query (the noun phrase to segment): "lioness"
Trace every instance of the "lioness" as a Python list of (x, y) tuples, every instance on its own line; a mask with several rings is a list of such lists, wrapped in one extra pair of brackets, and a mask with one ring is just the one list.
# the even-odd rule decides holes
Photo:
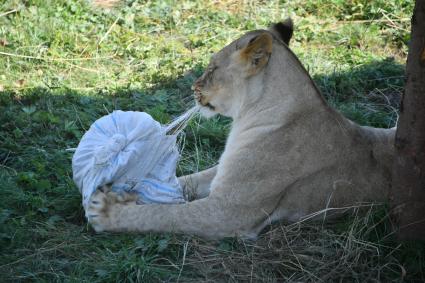
[(391, 179), (391, 166), (393, 157), (394, 129), (378, 129), (360, 126), (345, 118), (327, 105), (308, 73), (288, 46), (293, 30), (291, 19), (272, 26), (269, 30), (257, 30), (249, 32), (213, 55), (210, 64), (204, 73), (194, 84), (195, 97), (206, 117), (219, 113), (234, 119), (224, 151), (216, 167), (191, 175), (179, 178), (182, 186), (194, 193), (198, 199), (185, 204), (167, 205), (137, 205), (132, 197), (119, 197), (105, 188), (94, 195), (88, 210), (89, 221), (96, 231), (174, 232), (192, 234), (212, 238), (235, 236), (254, 239), (266, 225), (277, 220), (296, 221), (309, 214), (328, 208), (348, 207), (360, 202), (386, 201)]

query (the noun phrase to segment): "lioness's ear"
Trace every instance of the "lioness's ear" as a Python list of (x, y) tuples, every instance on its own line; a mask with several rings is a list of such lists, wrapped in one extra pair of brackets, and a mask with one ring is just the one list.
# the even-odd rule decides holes
[(287, 18), (287, 19), (281, 22), (272, 25), (269, 29), (269, 31), (279, 38), (288, 45), (291, 38), (293, 34), (293, 22), (291, 18)]
[(264, 67), (267, 63), (269, 59), (270, 55), (272, 51), (272, 44), (273, 40), (272, 36), (268, 32), (264, 32), (250, 40), (247, 46), (243, 48), (240, 52), (241, 58), (248, 67), (248, 75), (254, 75)]

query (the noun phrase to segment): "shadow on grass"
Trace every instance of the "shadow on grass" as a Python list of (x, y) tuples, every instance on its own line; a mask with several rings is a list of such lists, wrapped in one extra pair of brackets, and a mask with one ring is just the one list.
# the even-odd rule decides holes
[(314, 79), (330, 105), (342, 112), (346, 117), (362, 125), (387, 128), (395, 126), (397, 119), (397, 114), (401, 97), (404, 87), (404, 66), (396, 62), (390, 57), (381, 61), (372, 62), (372, 63), (358, 66), (342, 72), (336, 72), (332, 74), (322, 74), (314, 76)]
[[(71, 178), (71, 161), (72, 153), (65, 151), (69, 148), (75, 148), (84, 133), (95, 120), (117, 109), (123, 110), (142, 111), (149, 113), (153, 118), (162, 123), (167, 123), (193, 105), (192, 93), (190, 87), (196, 75), (192, 72), (180, 78), (158, 83), (156, 87), (148, 89), (128, 89), (102, 90), (96, 93), (84, 93), (67, 89), (50, 89), (40, 88), (15, 92), (3, 92), (0, 96), (0, 102), (2, 109), (0, 116), (1, 143), (0, 152), (0, 172), (13, 180), (11, 186), (20, 188), (26, 194), (40, 195), (41, 199), (30, 200), (13, 204), (9, 207), (20, 207), (24, 203), (35, 212), (48, 213), (53, 203), (44, 197), (51, 197), (50, 193), (60, 192), (56, 197), (60, 198), (63, 188), (75, 191)], [(220, 127), (212, 129), (210, 134), (207, 127), (199, 127), (190, 131), (186, 135), (187, 148), (190, 152), (192, 144), (196, 144), (196, 139), (202, 139), (212, 148), (223, 149), (225, 138), (225, 134)], [(57, 209), (63, 209), (68, 205), (60, 204)], [(68, 211), (63, 215), (71, 215), (74, 211)], [(184, 167), (183, 172), (191, 169)], [(212, 123), (203, 120), (204, 124)], [(4, 195), (5, 200), (8, 196)]]
[[(96, 119), (116, 109), (148, 112), (158, 121), (165, 123), (185, 110), (192, 99), (191, 83), (203, 71), (199, 69), (180, 78), (158, 82), (154, 88), (104, 90), (92, 94), (63, 89), (34, 89), (17, 92), (4, 92), (0, 94), (0, 200), (0, 277), (1, 281), (52, 280), (65, 280), (70, 279), (100, 281), (114, 281), (124, 278), (135, 280), (159, 281), (186, 278), (231, 280), (247, 278), (254, 268), (241, 268), (230, 264), (234, 261), (248, 267), (254, 256), (258, 263), (255, 267), (256, 279), (266, 276), (270, 278), (291, 278), (289, 272), (301, 274), (305, 270), (313, 271), (306, 262), (299, 262), (299, 258), (293, 258), (284, 265), (289, 243), (282, 241), (282, 226), (274, 226), (262, 236), (256, 245), (247, 245), (239, 240), (210, 242), (191, 237), (164, 235), (95, 235), (85, 224), (80, 196), (72, 181), (71, 162), (72, 155), (64, 149), (75, 147), (83, 134)], [(404, 67), (389, 59), (330, 75), (316, 75), (314, 79), (329, 103), (360, 124), (387, 127), (393, 126), (398, 105), (404, 82)], [(223, 148), (228, 128), (229, 120), (218, 118), (211, 121), (203, 121), (189, 128), (186, 134), (186, 146), (179, 174), (187, 173), (207, 167), (216, 162)], [(392, 237), (382, 240), (390, 232), (385, 221), (378, 225), (377, 239), (368, 239), (378, 250), (378, 255), (368, 247), (359, 247), (362, 256), (373, 256), (377, 258), (371, 264), (376, 265), (363, 276), (372, 276), (380, 272), (379, 265), (417, 262), (408, 269), (410, 278), (423, 278), (421, 271), (425, 264), (423, 258), (417, 253), (425, 248), (402, 248), (395, 252), (380, 245), (396, 247)], [(361, 268), (362, 262), (349, 259), (354, 273), (340, 271), (342, 278), (348, 279), (350, 275), (367, 272)], [(190, 243), (192, 248), (187, 256), (192, 260), (183, 274), (179, 267), (186, 252), (184, 243)], [(330, 233), (313, 226), (307, 226), (296, 232), (303, 233)], [(335, 270), (334, 258), (316, 254), (315, 260), (329, 261), (328, 268)], [(345, 236), (346, 229), (332, 228), (333, 241)], [(204, 260), (198, 256), (213, 254), (215, 259), (209, 263), (202, 263), (202, 269), (194, 263)], [(273, 253), (263, 252), (271, 243), (278, 245)], [(218, 267), (224, 259), (229, 264), (225, 273)], [(384, 279), (392, 278), (399, 273), (389, 270)], [(320, 234), (315, 243), (320, 248), (319, 242), (326, 241), (326, 237)], [(353, 220), (344, 220), (343, 226), (352, 227)], [(329, 253), (345, 251), (329, 246)], [(391, 251), (392, 260), (386, 262), (384, 257)], [(299, 234), (293, 234), (294, 240), (300, 242)], [(275, 262), (266, 259), (271, 256), (280, 260)], [(273, 242), (266, 240), (274, 235)], [(308, 278), (298, 275), (299, 280)], [(247, 257), (239, 258), (249, 251)], [(326, 276), (318, 272), (316, 276)]]
[[(125, 235), (113, 237), (94, 235), (87, 225), (81, 205), (81, 197), (72, 180), (71, 162), (72, 153), (65, 150), (69, 148), (75, 148), (84, 133), (95, 120), (117, 109), (148, 112), (160, 123), (167, 123), (187, 109), (193, 102), (191, 87), (194, 79), (203, 70), (199, 69), (179, 78), (158, 82), (155, 87), (146, 89), (136, 89), (126, 88), (110, 90), (101, 90), (95, 93), (82, 92), (66, 89), (48, 89), (42, 88), (17, 91), (0, 92), (0, 254), (0, 281), (52, 280), (58, 276), (63, 279), (72, 273), (78, 278), (104, 277), (95, 254), (100, 257), (108, 255), (98, 251), (104, 248), (116, 251), (122, 250), (120, 257), (109, 258), (108, 263), (134, 256), (133, 260), (138, 261), (137, 253), (132, 255), (125, 252), (124, 242), (145, 241), (144, 248), (149, 252), (142, 257), (147, 267), (163, 251), (167, 248), (169, 236), (165, 235), (136, 237)], [(183, 174), (203, 169), (217, 160), (225, 142), (227, 127), (222, 118), (217, 118), (210, 121), (193, 121), (188, 127), (185, 137), (185, 150), (178, 173)], [(173, 270), (149, 268), (145, 270), (152, 278), (158, 278), (163, 271), (173, 277)], [(167, 251), (167, 257), (176, 257), (170, 247)], [(81, 267), (80, 262), (87, 262), (89, 269)], [(62, 259), (55, 257), (60, 249), (62, 254)], [(118, 269), (116, 273), (119, 279), (122, 270)], [(53, 266), (54, 272), (44, 272)], [(81, 252), (87, 258), (81, 258)]]

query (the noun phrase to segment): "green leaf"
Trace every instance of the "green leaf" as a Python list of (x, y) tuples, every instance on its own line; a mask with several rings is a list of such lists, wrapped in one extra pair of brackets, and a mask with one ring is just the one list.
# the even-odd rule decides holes
[(36, 106), (30, 106), (26, 107), (22, 107), (22, 111), (29, 115), (34, 114), (32, 113), (36, 112)]
[(168, 239), (162, 239), (158, 241), (158, 252), (161, 252), (168, 248), (169, 243)]

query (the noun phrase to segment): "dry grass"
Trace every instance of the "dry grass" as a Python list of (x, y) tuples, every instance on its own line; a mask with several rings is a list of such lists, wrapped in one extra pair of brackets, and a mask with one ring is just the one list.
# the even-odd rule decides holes
[[(222, 242), (217, 249), (216, 243), (195, 239), (191, 239), (186, 242), (178, 242), (186, 247), (185, 252), (184, 264), (181, 268), (193, 270), (197, 279), (190, 279), (199, 283), (199, 276), (206, 282), (222, 282), (226, 281), (235, 282), (244, 281), (255, 282), (344, 282), (348, 281), (375, 282), (402, 281), (406, 273), (405, 269), (392, 254), (399, 248), (387, 247), (380, 242), (391, 234), (382, 235), (382, 224), (388, 222), (388, 214), (377, 219), (375, 211), (383, 208), (378, 206), (368, 205), (365, 212), (363, 206), (356, 208), (352, 211), (352, 220), (344, 227), (339, 227), (335, 224), (318, 225), (316, 221), (306, 221), (289, 225), (275, 224), (256, 241), (246, 241), (234, 239)], [(380, 240), (375, 242), (377, 235), (381, 235)], [(384, 249), (387, 255), (381, 254)]]
[(96, 6), (103, 8), (112, 8), (118, 5), (121, 1), (122, 0), (94, 0), (93, 3)]

